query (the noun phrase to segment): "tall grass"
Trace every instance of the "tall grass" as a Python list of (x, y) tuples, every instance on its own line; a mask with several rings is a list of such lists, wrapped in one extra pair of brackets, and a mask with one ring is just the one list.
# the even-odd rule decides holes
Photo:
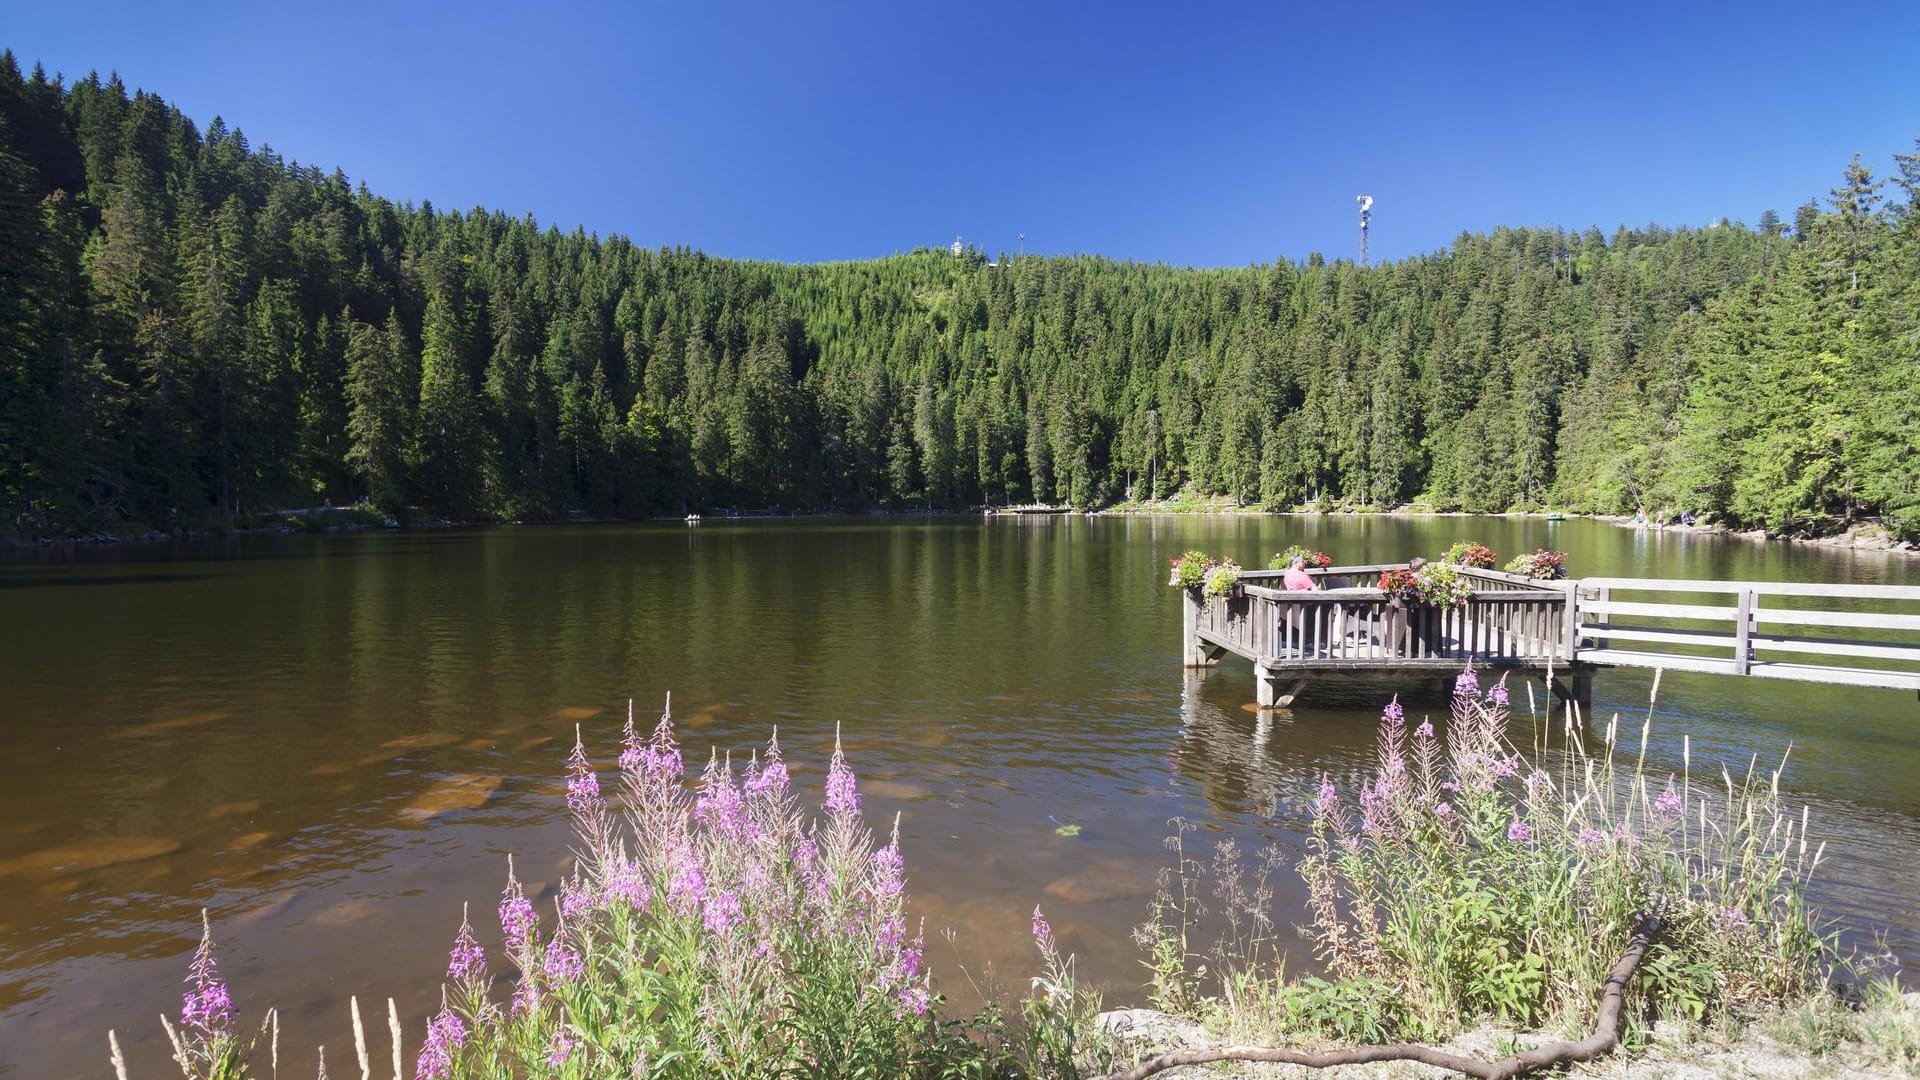
[[(1779, 772), (1720, 773), (1702, 785), (1688, 767), (1670, 777), (1647, 769), (1645, 724), (1635, 745), (1621, 745), (1616, 721), (1591, 751), (1570, 722), (1565, 749), (1520, 751), (1508, 737), (1510, 699), (1504, 682), (1483, 690), (1471, 669), (1457, 679), (1444, 734), (1427, 721), (1411, 728), (1397, 699), (1383, 710), (1373, 773), (1357, 791), (1343, 792), (1323, 777), (1315, 796), (1310, 840), (1298, 868), (1308, 890), (1308, 936), (1327, 976), (1285, 980), (1261, 892), (1275, 856), (1250, 867), (1238, 852), (1223, 851), (1207, 867), (1186, 855), (1183, 833), (1150, 917), (1139, 933), (1161, 1002), (1189, 1012), (1204, 1004), (1238, 1017), (1348, 1039), (1443, 1037), (1485, 1018), (1523, 1027), (1588, 1028), (1600, 988), (1643, 912), (1660, 911), (1665, 925), (1636, 982), (1634, 1014), (1703, 1020), (1735, 1009), (1798, 1002), (1816, 988), (1829, 952), (1803, 900), (1803, 887), (1820, 860), (1820, 848), (1808, 853), (1806, 813), (1794, 816), (1780, 803)], [(1210, 901), (1227, 926), (1224, 944), (1205, 951), (1193, 947), (1200, 903)], [(1211, 985), (1222, 997), (1201, 1000)]]

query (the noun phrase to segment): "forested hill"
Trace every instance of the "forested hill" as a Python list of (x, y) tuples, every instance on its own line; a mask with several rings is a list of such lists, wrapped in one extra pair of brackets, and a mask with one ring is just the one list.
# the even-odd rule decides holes
[(1815, 530), (1868, 513), (1920, 528), (1915, 442), (1920, 373), (1920, 214), (1907, 214), (1920, 160), (1902, 156), (1892, 190), (1855, 163), (1831, 196), (1753, 228), (1598, 230), (1515, 229), (1460, 237), (1450, 251), (1368, 269), (1339, 261), (1200, 271), (1085, 257), (1012, 259), (930, 252), (825, 266), (733, 261), (540, 227), (530, 219), (397, 205), (322, 169), (288, 160), (216, 120), (203, 132), (161, 98), (95, 77), (64, 86), (5, 57), (0, 77), (0, 537), (231, 521), (274, 509), (368, 500), (388, 513), (470, 520), (645, 515), (711, 507), (957, 507), (1025, 499), (1091, 505), (1189, 492), (1273, 507), (1429, 504), (1437, 508), (1706, 509), (1779, 530)]

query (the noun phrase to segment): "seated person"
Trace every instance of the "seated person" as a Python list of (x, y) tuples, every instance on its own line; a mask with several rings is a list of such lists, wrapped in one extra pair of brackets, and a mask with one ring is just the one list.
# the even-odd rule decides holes
[(1282, 575), (1282, 584), (1287, 591), (1314, 591), (1318, 586), (1313, 577), (1306, 572), (1304, 559), (1296, 556), (1290, 560), (1288, 568)]

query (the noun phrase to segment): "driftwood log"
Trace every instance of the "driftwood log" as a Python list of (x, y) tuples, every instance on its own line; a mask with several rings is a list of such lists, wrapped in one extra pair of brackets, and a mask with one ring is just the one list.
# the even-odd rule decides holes
[(1660, 915), (1647, 915), (1636, 926), (1629, 945), (1606, 979), (1595, 1030), (1583, 1040), (1551, 1042), (1494, 1063), (1417, 1044), (1370, 1045), (1323, 1051), (1246, 1046), (1191, 1049), (1162, 1054), (1135, 1067), (1103, 1076), (1097, 1080), (1140, 1080), (1177, 1067), (1224, 1061), (1270, 1062), (1320, 1068), (1385, 1061), (1415, 1061), (1486, 1080), (1507, 1080), (1547, 1067), (1592, 1061), (1612, 1052), (1619, 1044), (1625, 990), (1662, 925)]

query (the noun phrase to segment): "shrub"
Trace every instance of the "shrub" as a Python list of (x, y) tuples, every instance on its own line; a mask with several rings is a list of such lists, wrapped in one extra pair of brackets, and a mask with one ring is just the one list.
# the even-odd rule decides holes
[(1419, 602), (1418, 581), (1415, 571), (1411, 569), (1392, 569), (1382, 573), (1378, 586), (1384, 592), (1405, 602)]
[(1202, 551), (1192, 550), (1170, 561), (1172, 571), (1168, 585), (1191, 589), (1198, 589), (1204, 584), (1208, 573), (1212, 568), (1218, 565), (1218, 561)]
[[(1713, 1022), (1757, 1006), (1796, 1005), (1816, 989), (1831, 951), (1815, 930), (1801, 893), (1822, 852), (1807, 853), (1805, 817), (1785, 813), (1778, 799), (1778, 775), (1736, 779), (1724, 770), (1710, 789), (1695, 789), (1688, 772), (1664, 779), (1644, 772), (1646, 730), (1631, 764), (1616, 762), (1616, 728), (1608, 727), (1604, 749), (1590, 755), (1576, 739), (1566, 751), (1521, 753), (1507, 740), (1508, 696), (1504, 682), (1483, 691), (1470, 669), (1458, 678), (1445, 734), (1428, 721), (1410, 730), (1397, 698), (1382, 713), (1375, 772), (1350, 796), (1324, 777), (1315, 798), (1309, 851), (1298, 867), (1306, 883), (1313, 944), (1326, 976), (1292, 982), (1275, 978), (1260, 954), (1232, 950), (1207, 958), (1230, 995), (1210, 1007), (1235, 1013), (1243, 1024), (1250, 1007), (1274, 1027), (1373, 1040), (1444, 1037), (1484, 1016), (1517, 1025), (1590, 1030), (1600, 988), (1643, 913), (1659, 910), (1666, 920), (1631, 990), (1629, 1015), (1637, 1024), (1654, 1015)], [(1194, 999), (1194, 953), (1185, 945), (1195, 926), (1177, 897), (1196, 893), (1199, 867), (1182, 855), (1139, 936), (1165, 1000)], [(1245, 874), (1234, 853), (1212, 867), (1214, 880)]]
[(1224, 558), (1206, 572), (1203, 594), (1210, 598), (1224, 599), (1232, 595), (1234, 589), (1238, 583), (1241, 569), (1233, 560)]
[(1483, 569), (1493, 569), (1497, 564), (1497, 555), (1493, 550), (1475, 541), (1461, 540), (1449, 547), (1440, 557), (1439, 562), (1460, 566)]
[(1285, 570), (1289, 567), (1293, 558), (1300, 557), (1308, 568), (1326, 569), (1332, 565), (1332, 558), (1324, 552), (1311, 549), (1301, 545), (1294, 545), (1275, 555), (1269, 560), (1267, 568), (1271, 570)]
[(1518, 556), (1506, 565), (1506, 572), (1541, 580), (1558, 580), (1567, 576), (1564, 553), (1541, 548), (1534, 553)]
[(1470, 582), (1452, 565), (1443, 562), (1427, 563), (1413, 574), (1413, 598), (1416, 602), (1435, 607), (1447, 608), (1466, 603), (1473, 596)]

